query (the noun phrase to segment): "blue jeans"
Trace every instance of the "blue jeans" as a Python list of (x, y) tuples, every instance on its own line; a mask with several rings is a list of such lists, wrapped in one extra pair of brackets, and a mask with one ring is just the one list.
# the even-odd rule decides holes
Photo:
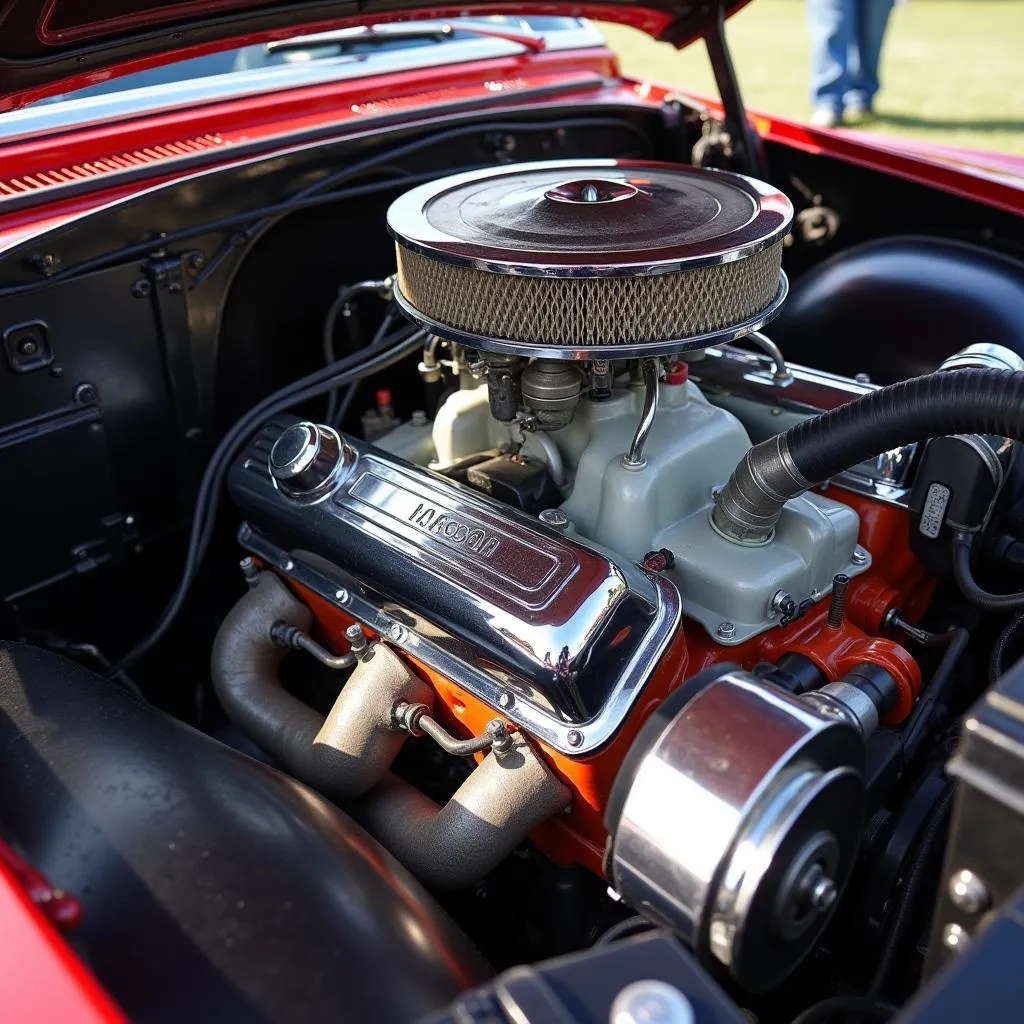
[(811, 99), (815, 107), (830, 106), (840, 113), (844, 106), (855, 105), (870, 108), (879, 88), (878, 69), (883, 39), (893, 0), (807, 0), (807, 12), (811, 41)]

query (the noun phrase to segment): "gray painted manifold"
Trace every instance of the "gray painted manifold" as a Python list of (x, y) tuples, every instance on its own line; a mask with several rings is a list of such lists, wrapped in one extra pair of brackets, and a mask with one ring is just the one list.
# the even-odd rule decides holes
[[(640, 561), (648, 551), (666, 548), (675, 554), (675, 566), (663, 573), (679, 588), (684, 615), (701, 623), (717, 641), (735, 645), (779, 624), (781, 614), (773, 599), (778, 591), (790, 594), (796, 603), (821, 600), (830, 592), (834, 574), (861, 575), (870, 565), (870, 555), (857, 545), (860, 518), (851, 507), (813, 492), (788, 501), (776, 517), (769, 542), (746, 546), (725, 537), (712, 524), (713, 497), (752, 448), (744, 425), (730, 412), (709, 402), (692, 380), (678, 386), (661, 382), (658, 410), (644, 450), (646, 465), (635, 469), (623, 463), (642, 413), (643, 389), (633, 386), (616, 388), (609, 399), (597, 403), (584, 395), (569, 426), (545, 435), (557, 449), (571, 482), (561, 508), (570, 521), (570, 532), (632, 561)], [(488, 416), (486, 388), (470, 384), (452, 395), (439, 410), (433, 429), (433, 441), (440, 463), (509, 442), (509, 429)], [(525, 453), (542, 460), (547, 456), (533, 434), (525, 434)]]

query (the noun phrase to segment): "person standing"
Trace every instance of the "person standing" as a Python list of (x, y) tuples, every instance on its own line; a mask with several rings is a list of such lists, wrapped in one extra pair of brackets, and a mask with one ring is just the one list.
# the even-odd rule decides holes
[(883, 39), (894, 0), (807, 0), (807, 13), (811, 39), (811, 72), (812, 126), (828, 128), (835, 127), (845, 121), (851, 124), (861, 123), (871, 116), (874, 98), (879, 88), (878, 72)]

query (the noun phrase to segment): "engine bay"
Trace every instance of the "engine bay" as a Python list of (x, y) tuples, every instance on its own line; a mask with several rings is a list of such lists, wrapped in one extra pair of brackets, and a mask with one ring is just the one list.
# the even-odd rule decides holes
[[(1016, 655), (1022, 599), (1012, 584), (1024, 562), (1019, 448), (1023, 357), (1009, 345), (969, 336), (937, 350), (923, 374), (880, 376), (806, 365), (809, 348), (785, 316), (791, 263), (801, 279), (829, 273), (828, 262), (794, 254), (794, 201), (779, 188), (734, 171), (648, 158), (645, 145), (621, 158), (548, 157), (542, 145), (532, 158), (387, 184), (387, 233), (366, 242), (388, 273), (344, 280), (325, 313), (322, 366), (301, 375), (282, 349), (244, 351), (242, 300), (218, 298), (220, 387), (215, 442), (185, 420), (177, 514), (195, 498), (187, 545), (166, 519), (152, 533), (178, 537), (159, 557), (178, 586), (151, 629), (127, 630), (157, 604), (146, 572), (121, 565), (122, 551), (150, 549), (137, 532), (163, 468), (116, 436), (117, 458), (146, 461), (136, 512), (107, 513), (105, 544), (77, 553), (71, 572), (11, 558), (4, 603), (12, 637), (80, 661), (230, 748), (269, 764), (342, 810), (431, 892), (494, 968), (642, 941), (683, 943), (732, 1007), (769, 1024), (837, 995), (901, 1004), (958, 949), (950, 920), (932, 909), (950, 868), (952, 784), (946, 771), (967, 711)], [(75, 402), (32, 440), (59, 445), (81, 432), (83, 465), (110, 427), (97, 394), (76, 378)], [(188, 272), (198, 284), (222, 271), (249, 302), (283, 264), (276, 258), (230, 267), (228, 250), (198, 243)], [(65, 640), (101, 609), (80, 609), (95, 568), (130, 605), (99, 647)], [(156, 303), (162, 348), (173, 350), (175, 328), (152, 275), (131, 283), (134, 300)], [(160, 681), (185, 663), (199, 679), (191, 692)], [(38, 467), (40, 455), (10, 429), (8, 447)], [(487, 973), (473, 966), (454, 988), (463, 992)]]

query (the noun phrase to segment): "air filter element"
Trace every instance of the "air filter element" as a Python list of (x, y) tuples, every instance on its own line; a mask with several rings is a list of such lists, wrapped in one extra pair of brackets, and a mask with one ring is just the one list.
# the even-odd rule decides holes
[(739, 175), (662, 163), (613, 160), (532, 162), (455, 175), (413, 189), (392, 203), (387, 222), (398, 249), (396, 299), (412, 319), (443, 338), (481, 350), (552, 358), (611, 358), (684, 351), (732, 340), (761, 327), (777, 313), (788, 287), (781, 269), (782, 242), (792, 222), (792, 203), (770, 185)]

